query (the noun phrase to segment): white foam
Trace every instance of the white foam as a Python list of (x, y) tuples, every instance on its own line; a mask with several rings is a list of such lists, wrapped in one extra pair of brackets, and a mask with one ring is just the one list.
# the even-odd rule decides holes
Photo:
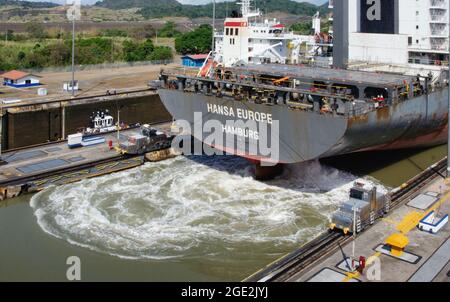
[[(135, 169), (64, 186), (50, 188), (33, 196), (31, 205), (42, 229), (52, 235), (77, 245), (124, 258), (141, 259), (199, 258), (208, 255), (219, 258), (230, 257), (242, 258), (289, 250), (323, 230), (329, 217), (339, 204), (347, 198), (349, 188), (357, 178), (350, 174), (313, 162), (289, 166), (282, 177), (267, 183), (255, 181), (251, 176), (251, 165), (241, 158), (191, 158), (179, 157), (160, 163), (151, 163)], [(369, 179), (363, 180), (369, 183), (374, 183)]]

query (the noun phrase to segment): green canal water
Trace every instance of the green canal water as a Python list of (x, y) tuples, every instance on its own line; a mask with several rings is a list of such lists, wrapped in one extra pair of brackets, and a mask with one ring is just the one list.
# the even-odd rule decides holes
[(282, 176), (273, 181), (262, 183), (252, 179), (252, 166), (242, 159), (234, 158), (181, 157), (160, 163), (153, 163), (131, 170), (64, 186), (51, 188), (37, 194), (22, 197), (2, 203), (0, 209), (0, 281), (66, 281), (66, 258), (77, 255), (81, 261), (81, 277), (83, 281), (239, 281), (260, 268), (311, 239), (325, 228), (332, 213), (347, 196), (347, 191), (355, 180), (362, 180), (386, 189), (399, 185), (446, 154), (446, 145), (426, 150), (356, 154), (315, 162), (288, 166)]

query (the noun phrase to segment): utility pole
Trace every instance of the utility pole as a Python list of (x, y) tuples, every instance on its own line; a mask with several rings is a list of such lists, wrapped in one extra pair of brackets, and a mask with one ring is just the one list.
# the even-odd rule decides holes
[(355, 258), (355, 249), (356, 231), (357, 231), (356, 226), (356, 216), (357, 218), (356, 211), (356, 201), (354, 201), (353, 208), (353, 234), (352, 251), (352, 262)]
[(75, 96), (75, 92), (74, 88), (75, 84), (75, 21), (81, 19), (81, 0), (68, 0), (68, 1), (71, 5), (67, 11), (67, 18), (72, 21), (72, 79), (71, 84), (72, 96)]
[(117, 107), (117, 146), (120, 147), (120, 126), (121, 128), (120, 121), (120, 106), (118, 102), (119, 101), (116, 101)]
[[(450, 125), (450, 18), (449, 16), (448, 33), (449, 40), (448, 43), (448, 48), (449, 52), (448, 63), (449, 68), (448, 73), (448, 125)], [(447, 180), (446, 178), (447, 184), (450, 184), (450, 129), (448, 126), (448, 132), (447, 153)], [(450, 0), (449, 3), (448, 14), (450, 14)]]
[(114, 37), (111, 37), (111, 62), (114, 63)]
[(75, 17), (73, 17), (72, 22), (73, 27), (72, 30), (72, 80), (71, 85), (72, 95), (74, 98), (75, 94), (74, 86), (75, 82)]

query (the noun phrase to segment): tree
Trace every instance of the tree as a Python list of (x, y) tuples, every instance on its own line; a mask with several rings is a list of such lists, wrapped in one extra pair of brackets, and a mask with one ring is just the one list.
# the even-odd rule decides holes
[(42, 24), (35, 22), (28, 22), (26, 25), (26, 31), (29, 35), (31, 37), (37, 39), (42, 39), (46, 37), (47, 35), (44, 27)]
[(175, 47), (177, 51), (182, 54), (191, 54), (206, 53), (211, 50), (212, 34), (212, 27), (209, 25), (202, 25), (193, 31), (181, 35), (175, 39)]
[(151, 39), (148, 39), (141, 43), (133, 41), (127, 40), (123, 41), (123, 57), (125, 61), (130, 62), (138, 61), (142, 61), (150, 59), (150, 57), (155, 48)]
[(70, 64), (71, 60), (71, 48), (69, 43), (56, 42), (58, 43), (47, 45), (36, 52), (42, 57), (47, 59), (43, 65), (48, 66), (64, 66)]
[(128, 35), (128, 33), (124, 30), (112, 28), (113, 29), (105, 29), (101, 32), (101, 36), (108, 37), (127, 37)]
[(149, 57), (154, 50), (154, 45), (152, 40), (151, 39), (147, 39), (139, 46), (139, 50), (142, 55), (143, 59), (145, 59)]
[[(109, 60), (111, 57), (111, 39), (99, 37), (93, 38), (82, 38), (77, 40), (76, 45), (77, 45), (76, 52), (76, 60), (78, 64), (99, 64)], [(71, 45), (68, 40), (65, 45)]]
[(158, 32), (158, 36), (160, 37), (164, 37), (171, 38), (180, 35), (180, 32), (176, 30), (176, 25), (174, 22), (170, 21), (169, 21), (165, 23), (165, 24)]
[(312, 32), (312, 22), (310, 21), (307, 21), (298, 23), (292, 25), (290, 29), (295, 32), (304, 35), (310, 35)]
[(156, 47), (150, 56), (149, 59), (153, 61), (165, 60), (169, 60), (173, 58), (173, 54), (171, 48), (164, 46), (159, 46), (157, 47)]
[(21, 51), (19, 51), (17, 55), (17, 57), (18, 61), (22, 61), (24, 60), (26, 56), (25, 52)]
[(6, 40), (11, 41), (15, 40), (16, 36), (15, 38), (14, 31), (10, 29), (7, 29), (5, 33), (0, 36), (1, 40)]

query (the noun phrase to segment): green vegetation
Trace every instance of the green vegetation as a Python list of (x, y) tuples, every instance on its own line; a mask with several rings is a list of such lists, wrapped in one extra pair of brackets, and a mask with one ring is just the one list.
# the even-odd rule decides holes
[[(86, 65), (122, 61), (132, 62), (136, 61), (159, 60), (167, 60), (173, 58), (172, 50), (168, 47), (162, 46), (155, 47), (150, 39), (141, 41), (126, 39), (115, 39), (103, 37), (79, 38), (76, 40), (76, 49), (75, 56), (76, 64)], [(39, 68), (57, 66), (66, 66), (71, 64), (71, 40), (46, 39), (44, 40), (36, 40), (25, 42), (7, 42), (0, 42), (0, 70)]]
[(208, 25), (202, 25), (193, 31), (184, 34), (179, 36), (175, 40), (175, 48), (178, 53), (185, 54), (191, 54), (206, 53), (211, 50), (212, 36), (212, 27)]
[[(154, 18), (158, 18), (170, 16), (188, 17), (191, 18), (208, 17), (212, 16), (212, 4), (200, 5), (183, 5), (175, 0), (155, 0), (151, 1), (145, 0), (105, 0), (96, 4), (98, 6), (114, 9), (123, 9), (133, 7), (143, 8), (137, 12), (147, 19)], [(305, 2), (300, 3), (289, 0), (259, 0), (257, 5), (267, 13), (278, 11), (298, 15), (306, 15), (311, 16), (318, 11), (323, 14), (328, 11), (327, 5), (319, 6)], [(233, 10), (239, 10), (238, 1), (229, 3), (217, 3), (217, 17), (222, 18), (226, 17), (227, 11), (229, 15)]]
[(59, 5), (54, 3), (48, 2), (33, 2), (27, 1), (7, 0), (0, 0), (0, 6), (12, 5), (16, 6), (18, 5), (24, 8), (50, 8), (59, 6)]
[(172, 38), (180, 35), (181, 34), (180, 32), (176, 30), (176, 24), (173, 22), (169, 21), (165, 23), (165, 25), (159, 30), (158, 31), (158, 36), (161, 37)]
[(304, 21), (306, 22), (302, 22), (294, 24), (290, 27), (291, 30), (299, 34), (306, 35), (310, 35), (312, 32), (312, 22), (310, 21)]
[(128, 37), (128, 33), (126, 30), (116, 29), (105, 29), (100, 32), (100, 34), (101, 36), (106, 37)]
[(44, 27), (42, 23), (34, 22), (28, 22), (26, 26), (26, 30), (31, 38), (40, 39), (46, 38), (47, 36), (47, 34)]
[(172, 49), (166, 46), (157, 46), (153, 49), (155, 50), (150, 54), (149, 59), (152, 61), (157, 61), (171, 59), (173, 58)]
[(123, 48), (124, 60), (128, 62), (148, 60), (150, 56), (154, 50), (154, 46), (152, 41), (148, 38), (147, 40), (141, 43), (134, 41), (127, 40), (123, 42)]
[[(299, 34), (304, 35), (308, 35), (313, 34), (312, 23), (311, 21), (306, 21), (294, 24), (289, 28), (293, 31)], [(322, 20), (321, 23), (321, 32), (323, 32), (328, 33), (330, 24), (328, 20)]]

